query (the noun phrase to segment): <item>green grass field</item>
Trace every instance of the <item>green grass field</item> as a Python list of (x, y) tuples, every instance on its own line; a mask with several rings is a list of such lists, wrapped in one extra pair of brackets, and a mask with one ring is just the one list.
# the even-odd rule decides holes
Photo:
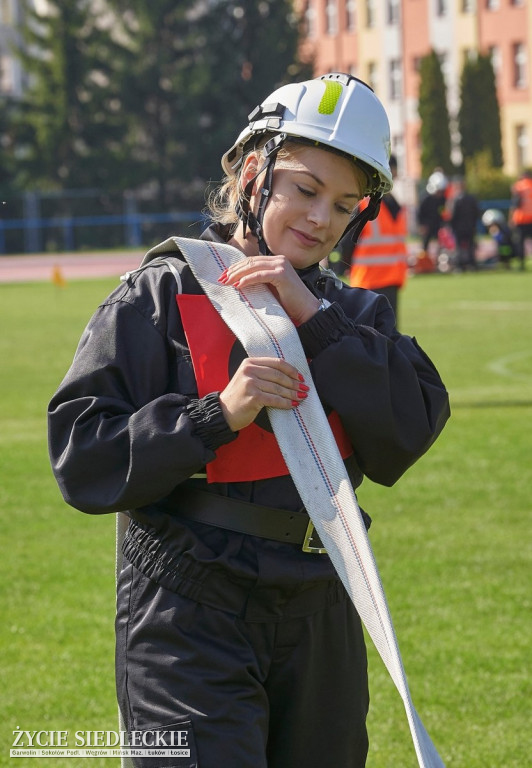
[[(402, 330), (415, 336), (436, 363), (450, 391), (453, 416), (435, 447), (390, 490), (365, 482), (359, 499), (374, 519), (371, 536), (392, 613), (415, 705), (447, 766), (454, 768), (523, 768), (532, 762), (530, 655), (532, 616), (530, 605), (532, 487), (532, 274), (488, 272), (475, 275), (422, 276), (411, 279), (401, 297), (400, 316)], [(0, 505), (3, 531), (0, 576), (2, 586), (0, 738), (0, 767), (8, 764), (13, 729), (70, 731), (117, 729), (113, 673), (114, 562), (114, 521), (112, 516), (89, 517), (68, 508), (61, 499), (48, 465), (45, 416), (47, 403), (69, 365), (81, 332), (92, 312), (116, 280), (73, 282), (61, 289), (51, 284), (0, 285), (0, 354), (2, 373), (0, 380)], [(367, 768), (409, 768), (417, 765), (401, 700), (372, 646), (370, 660), (372, 705), (370, 721), (371, 752)], [(15, 765), (84, 766), (119, 765), (117, 760), (18, 759)]]

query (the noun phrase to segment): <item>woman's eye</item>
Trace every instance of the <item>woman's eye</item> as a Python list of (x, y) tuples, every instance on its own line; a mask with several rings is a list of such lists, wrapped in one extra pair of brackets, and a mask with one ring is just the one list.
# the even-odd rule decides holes
[(341, 205), (337, 205), (337, 209), (340, 213), (345, 214), (351, 216), (353, 212), (349, 207)]
[(315, 195), (314, 191), (310, 189), (306, 188), (303, 187), (297, 184), (296, 185), (297, 189), (304, 195), (308, 197), (311, 197)]

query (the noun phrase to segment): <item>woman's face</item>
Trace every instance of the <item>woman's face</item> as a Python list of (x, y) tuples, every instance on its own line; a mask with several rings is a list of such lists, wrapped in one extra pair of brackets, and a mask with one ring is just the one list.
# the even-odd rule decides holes
[(299, 147), (289, 157), (277, 160), (274, 171), (271, 198), (266, 208), (263, 224), (265, 239), (272, 253), (286, 256), (296, 269), (302, 269), (318, 262), (327, 257), (340, 238), (361, 196), (365, 179), (364, 174), (346, 157), (315, 147)]

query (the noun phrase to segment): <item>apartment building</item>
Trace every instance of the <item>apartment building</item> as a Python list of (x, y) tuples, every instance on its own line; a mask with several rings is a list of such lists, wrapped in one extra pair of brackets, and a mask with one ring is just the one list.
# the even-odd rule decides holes
[[(528, 0), (295, 0), (296, 9), (304, 19), (305, 36), (302, 54), (314, 57), (316, 74), (337, 70), (354, 74), (370, 84), (386, 107), (390, 120), (393, 151), (397, 154), (401, 176), (414, 180), (420, 178), (420, 123), (417, 109), (420, 59), (432, 49), (439, 54), (446, 83), (449, 112), (453, 121), (459, 108), (459, 83), (464, 61), (480, 52), (490, 54), (494, 65), (500, 108), (505, 172), (515, 176), (525, 167), (532, 166), (532, 105), (530, 47), (532, 36), (532, 15)], [(458, 140), (455, 134), (454, 160), (459, 160)]]

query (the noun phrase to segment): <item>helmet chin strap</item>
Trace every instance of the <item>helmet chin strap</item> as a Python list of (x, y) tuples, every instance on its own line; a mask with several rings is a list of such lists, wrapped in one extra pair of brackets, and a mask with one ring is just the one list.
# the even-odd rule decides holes
[[(263, 222), (266, 206), (270, 198), (276, 157), (286, 138), (286, 134), (282, 133), (275, 136), (264, 145), (263, 152), (266, 160), (259, 170), (247, 184), (237, 204), (237, 213), (243, 224), (243, 235), (245, 238), (247, 228), (257, 238), (260, 255), (273, 255), (264, 238)], [(259, 192), (260, 198), (256, 216), (250, 208), (250, 202), (255, 181), (265, 171), (264, 181)]]
[(380, 208), (382, 197), (381, 193), (369, 196), (369, 202), (365, 209), (355, 214), (341, 236), (340, 240), (343, 240), (349, 233), (351, 242), (354, 246), (367, 222), (375, 219), (378, 215)]

